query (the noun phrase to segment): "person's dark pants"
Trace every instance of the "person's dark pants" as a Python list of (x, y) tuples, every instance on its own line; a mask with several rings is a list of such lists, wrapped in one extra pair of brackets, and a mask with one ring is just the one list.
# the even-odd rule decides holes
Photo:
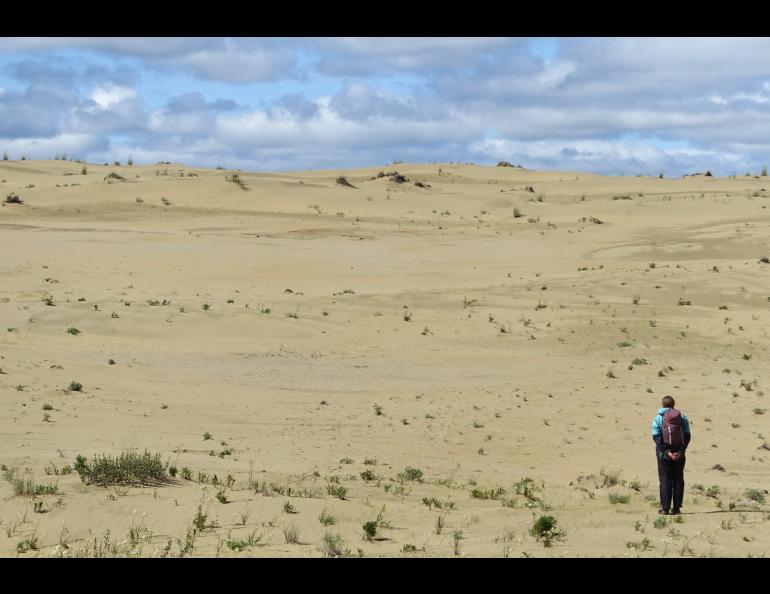
[(660, 498), (661, 508), (667, 511), (671, 511), (673, 502), (673, 510), (678, 510), (682, 507), (684, 492), (684, 478), (683, 474), (686, 460), (683, 456), (677, 462), (669, 459), (664, 460), (658, 459), (658, 468), (660, 487)]

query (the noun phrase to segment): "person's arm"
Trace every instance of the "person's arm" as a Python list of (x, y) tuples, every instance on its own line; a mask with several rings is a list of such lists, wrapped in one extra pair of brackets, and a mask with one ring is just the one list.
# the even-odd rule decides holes
[(686, 416), (683, 415), (683, 421), (684, 443), (684, 450), (686, 450), (691, 440), (691, 433), (690, 428), (689, 421)]
[(661, 460), (665, 455), (666, 449), (662, 437), (662, 436), (659, 418), (661, 417), (657, 414), (652, 423), (652, 438), (656, 445), (656, 456)]

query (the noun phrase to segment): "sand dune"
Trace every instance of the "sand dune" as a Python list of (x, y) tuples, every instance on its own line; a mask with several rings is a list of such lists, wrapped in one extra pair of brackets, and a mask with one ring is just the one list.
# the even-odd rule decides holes
[[(325, 533), (339, 535), (352, 556), (766, 556), (770, 547), (768, 506), (752, 501), (770, 489), (770, 433), (764, 382), (768, 374), (770, 263), (768, 178), (626, 177), (448, 164), (400, 164), (379, 168), (258, 174), (168, 165), (117, 167), (59, 161), (0, 162), (0, 199), (14, 191), (24, 203), (0, 206), (0, 395), (0, 465), (57, 490), (34, 497), (14, 495), (12, 480), (0, 480), (0, 556), (94, 555), (94, 540), (116, 544), (95, 554), (178, 556), (198, 509), (215, 525), (197, 531), (187, 556), (322, 556)], [(649, 424), (664, 394), (673, 395), (692, 423), (683, 523), (656, 522), (658, 483)], [(130, 449), (153, 452), (193, 476), (156, 487), (100, 487), (83, 483), (77, 473), (58, 474), (79, 455), (117, 454)], [(567, 535), (548, 548), (528, 531), (539, 516), (552, 515)], [(365, 540), (362, 525), (379, 517), (375, 537)], [(399, 184), (376, 174), (395, 170), (410, 180)], [(298, 543), (286, 543), (288, 527), (298, 529)], [(323, 509), (337, 520), (325, 526), (318, 519)], [(628, 502), (611, 503), (610, 495), (629, 495)], [(347, 490), (343, 500), (333, 495), (339, 484)], [(336, 183), (343, 175), (355, 188)]]

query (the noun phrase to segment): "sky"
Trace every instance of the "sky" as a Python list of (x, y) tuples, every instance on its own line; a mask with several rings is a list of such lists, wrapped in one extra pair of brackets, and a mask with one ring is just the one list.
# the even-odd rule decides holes
[(132, 158), (138, 165), (170, 161), (192, 166), (237, 168), (249, 171), (279, 171), (383, 166), (396, 160), (421, 163), (470, 162), (490, 166), (503, 159), (528, 168), (591, 172), (610, 175), (665, 175), (671, 177), (709, 170), (716, 175), (755, 173), (770, 162), (770, 38), (762, 38), (286, 38), (16, 38), (0, 37), (0, 147), (12, 158), (49, 159), (61, 154), (95, 163)]

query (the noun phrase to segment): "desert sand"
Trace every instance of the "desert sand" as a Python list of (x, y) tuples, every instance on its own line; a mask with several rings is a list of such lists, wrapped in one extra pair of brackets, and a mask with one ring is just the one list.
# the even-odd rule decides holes
[[(0, 207), (0, 465), (0, 556), (323, 556), (326, 532), (351, 556), (557, 556), (764, 556), (770, 552), (770, 506), (759, 502), (770, 487), (770, 429), (767, 397), (770, 289), (769, 177), (626, 177), (453, 164), (394, 164), (376, 168), (267, 174), (193, 168), (182, 165), (110, 166), (54, 161), (0, 161), (0, 200), (14, 191), (23, 202)], [(658, 480), (650, 427), (663, 396), (669, 394), (690, 419), (694, 439), (688, 451), (684, 513), (679, 519), (658, 517)], [(85, 483), (70, 469), (77, 458), (130, 451), (159, 453), (166, 463), (192, 473), (159, 486), (104, 487)], [(548, 546), (529, 532), (541, 515), (554, 516), (565, 536)], [(10, 478), (14, 472), (54, 491), (36, 496), (15, 495)], [(366, 522), (377, 522), (373, 539), (363, 538)], [(191, 524), (199, 510), (207, 518), (199, 531)], [(396, 170), (409, 181), (376, 174)]]

